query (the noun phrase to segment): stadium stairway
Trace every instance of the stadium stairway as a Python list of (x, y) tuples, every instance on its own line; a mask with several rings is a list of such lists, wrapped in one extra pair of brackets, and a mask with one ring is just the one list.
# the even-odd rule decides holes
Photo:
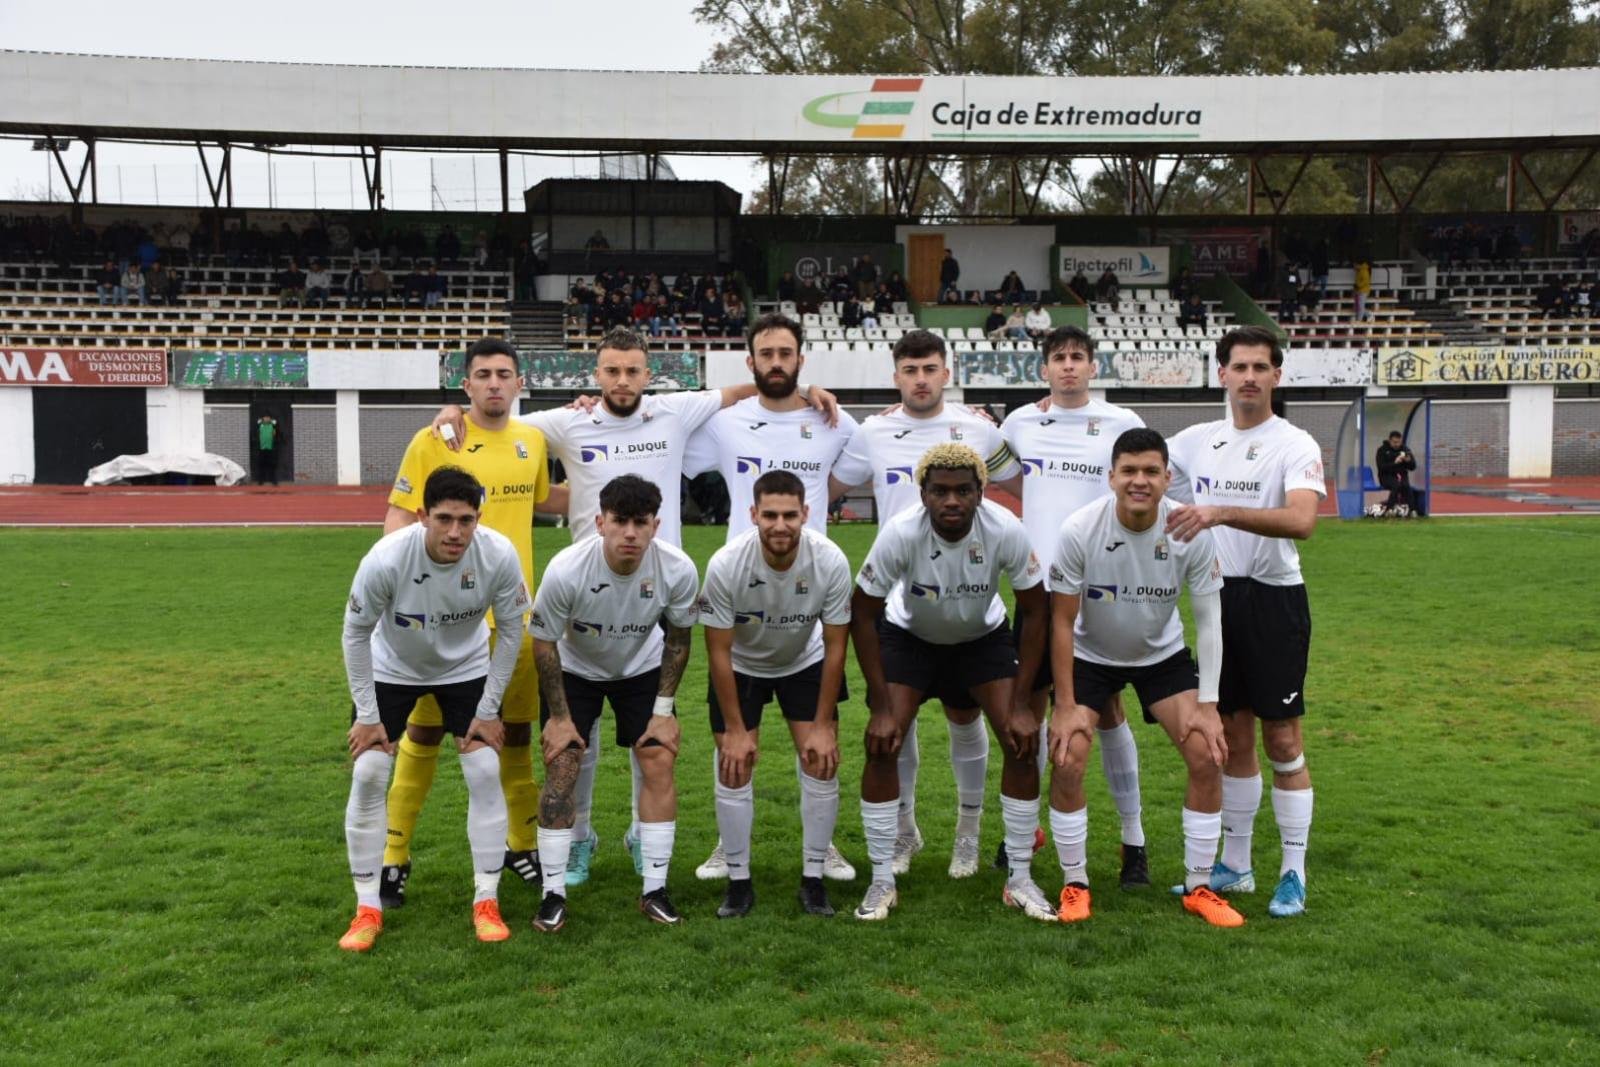
[(544, 351), (559, 351), (566, 347), (562, 310), (563, 304), (558, 301), (512, 301), (507, 304), (510, 311), (512, 343), (519, 349), (530, 349)]
[(1488, 330), (1477, 320), (1462, 313), (1458, 307), (1443, 300), (1426, 300), (1411, 296), (1402, 296), (1397, 302), (1400, 307), (1411, 310), (1417, 319), (1426, 321), (1428, 326), (1442, 335), (1440, 343), (1445, 346), (1467, 346), (1496, 344), (1504, 340)]

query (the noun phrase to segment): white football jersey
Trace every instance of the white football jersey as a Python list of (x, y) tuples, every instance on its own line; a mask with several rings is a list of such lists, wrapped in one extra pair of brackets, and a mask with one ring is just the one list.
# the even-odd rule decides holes
[[(520, 558), (512, 541), (493, 529), (479, 525), (461, 559), (451, 564), (436, 563), (425, 548), (426, 528), (418, 522), (382, 537), (363, 558), (353, 582), (344, 617), (346, 638), (361, 636), (370, 641), (371, 678), (386, 683), (408, 685), (448, 684), (486, 676), (490, 667), (489, 632), (485, 617), (492, 608), (498, 618), (519, 620), (529, 609), (529, 598), (522, 576)], [(373, 694), (367, 680), (352, 678), (352, 694), (359, 710)]]
[(680, 549), (655, 538), (648, 547), (633, 574), (619, 575), (606, 564), (602, 538), (594, 537), (567, 547), (550, 559), (542, 573), (529, 624), (530, 633), (537, 639), (557, 642), (563, 669), (593, 681), (615, 681), (638, 676), (660, 666), (664, 637), (657, 623), (664, 616), (670, 626), (683, 627), (694, 625), (698, 578), (694, 564)]
[(588, 415), (576, 409), (558, 408), (516, 416), (519, 421), (543, 431), (550, 455), (564, 464), (570, 486), (569, 523), (575, 543), (596, 536), (599, 492), (612, 478), (631, 473), (659, 485), (662, 495), (656, 539), (675, 546), (681, 544), (680, 483), (688, 441), (691, 435), (722, 408), (721, 390), (645, 395), (635, 413), (623, 419), (614, 415), (601, 403)]
[(1187, 544), (1165, 535), (1166, 519), (1174, 504), (1163, 498), (1156, 521), (1150, 529), (1140, 532), (1128, 530), (1117, 517), (1115, 497), (1106, 497), (1081, 509), (1062, 523), (1049, 570), (1051, 592), (1081, 597), (1074, 633), (1075, 654), (1088, 661), (1127, 668), (1155, 664), (1182, 650), (1185, 636), (1177, 605), (1184, 585), (1194, 594), (1212, 593), (1224, 584), (1211, 530), (1204, 530)]
[[(958, 405), (945, 404), (940, 413), (928, 418), (914, 418), (902, 407), (890, 413), (866, 417), (841, 456), (854, 472), (870, 468), (880, 525), (908, 509), (921, 506), (920, 491), (914, 480), (915, 467), (923, 455), (935, 445), (953, 442), (968, 444), (987, 462), (989, 481), (1003, 481), (1015, 475), (1019, 468), (996, 425)], [(864, 475), (852, 484), (865, 480)]]
[[(1198, 504), (1270, 509), (1284, 507), (1288, 490), (1311, 489), (1321, 497), (1327, 496), (1320, 448), (1309, 434), (1280, 417), (1274, 416), (1251, 430), (1237, 430), (1229, 419), (1190, 426), (1168, 441), (1173, 482), (1169, 494), (1177, 500)], [(1294, 539), (1263, 536), (1224, 526), (1212, 528), (1224, 577), (1247, 577), (1269, 585), (1286, 586), (1304, 584)]]
[(1008, 574), (1014, 590), (1026, 590), (1039, 585), (1043, 577), (1038, 559), (1030, 547), (1024, 526), (1008, 509), (989, 501), (982, 501), (967, 537), (957, 542), (946, 542), (935, 533), (924, 507), (904, 512), (882, 526), (856, 581), (866, 594), (887, 599), (885, 619), (930, 643), (945, 645), (964, 643), (981, 637), (1006, 622), (1006, 609), (999, 595), (999, 575)]
[[(753, 527), (749, 515), (755, 480), (768, 471), (785, 470), (795, 474), (805, 486), (809, 514), (806, 528), (826, 534), (828, 506), (828, 481), (859, 424), (841, 408), (837, 426), (831, 426), (811, 407), (777, 413), (760, 406), (759, 397), (750, 397), (718, 412), (690, 439), (683, 472), (690, 477), (716, 469), (727, 484), (731, 502), (727, 539), (729, 543)], [(871, 475), (864, 469), (850, 481), (842, 475), (856, 470), (846, 463), (840, 479), (856, 485)]]
[(821, 624), (842, 625), (849, 622), (852, 587), (850, 565), (843, 551), (824, 536), (804, 528), (796, 559), (787, 571), (774, 571), (765, 561), (758, 530), (751, 528), (716, 551), (709, 561), (699, 607), (700, 621), (707, 627), (734, 630), (732, 660), (735, 671), (758, 677), (785, 677), (822, 660), (824, 653)]
[(1112, 448), (1120, 433), (1146, 425), (1132, 410), (1093, 399), (1079, 408), (1063, 408), (1052, 404), (1047, 412), (1030, 403), (1010, 413), (1000, 428), (1004, 440), (1019, 462), (1023, 473), (1022, 520), (1037, 553), (1047, 559), (1054, 553), (1054, 543), (1064, 521), (1082, 507), (1112, 493), (1108, 479)]

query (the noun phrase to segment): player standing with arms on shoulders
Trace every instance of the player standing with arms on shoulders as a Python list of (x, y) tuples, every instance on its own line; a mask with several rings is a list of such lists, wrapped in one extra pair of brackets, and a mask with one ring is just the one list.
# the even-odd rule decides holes
[(1327, 494), (1320, 448), (1311, 436), (1271, 411), (1272, 392), (1281, 382), (1283, 353), (1275, 333), (1249, 325), (1232, 330), (1217, 343), (1218, 378), (1228, 397), (1230, 418), (1189, 427), (1170, 441), (1174, 494), (1185, 493), (1194, 503), (1172, 510), (1166, 528), (1175, 540), (1188, 541), (1205, 529), (1213, 529), (1225, 584), (1222, 593), (1223, 653), (1219, 695), (1229, 753), (1222, 784), (1223, 850), (1212, 876), (1211, 889), (1222, 893), (1254, 891), (1251, 839), (1262, 792), (1256, 725), (1274, 771), (1273, 806), (1282, 845), (1280, 878), (1268, 911), (1275, 917), (1297, 916), (1305, 910), (1305, 858), (1313, 807), (1312, 781), (1306, 766), (1301, 725), (1311, 630), (1309, 605), (1295, 542), (1312, 537), (1319, 501)]
[(520, 641), (498, 641), (491, 657), (485, 616), (492, 608), (504, 626), (520, 626), (529, 602), (516, 549), (502, 534), (477, 527), (483, 487), (462, 469), (443, 467), (428, 475), (419, 523), (384, 536), (365, 556), (355, 576), (344, 619), (344, 657), (353, 706), (348, 740), (354, 766), (345, 819), (348, 856), (357, 898), (357, 914), (339, 946), (348, 951), (370, 950), (382, 928), (380, 874), (385, 834), (385, 797), (395, 747), (415, 702), (430, 693), (442, 710), (445, 728), (460, 741), (460, 761), (468, 791), (467, 830), (474, 866), (474, 923), (479, 941), (501, 941), (511, 936), (498, 911), (497, 892), (508, 820), (497, 755), (504, 733), (499, 719), (501, 699), (516, 668)]
[(676, 801), (674, 766), (680, 740), (673, 700), (689, 656), (698, 585), (694, 564), (680, 549), (654, 539), (662, 494), (654, 484), (634, 475), (622, 475), (601, 489), (597, 534), (558, 552), (545, 568), (530, 621), (541, 678), (541, 742), (547, 771), (540, 809), (539, 848), (546, 894), (532, 925), (549, 933), (565, 925), (568, 854), (573, 841), (574, 793), (586, 737), (593, 737), (604, 702), (609, 701), (616, 720), (615, 742), (633, 752), (644, 779), (638, 802), (643, 888), (639, 909), (656, 923), (675, 924), (681, 920), (665, 889), (675, 835)]
[[(1167, 445), (1157, 432), (1141, 427), (1122, 432), (1112, 447), (1109, 482), (1114, 494), (1077, 511), (1061, 525), (1049, 572), (1053, 603), (1052, 652), (1058, 677), (1050, 742), (1052, 766), (1050, 822), (1065, 880), (1057, 918), (1068, 923), (1090, 917), (1086, 843), (1088, 823), (1083, 781), (1094, 718), (1129, 684), (1136, 689), (1147, 721), (1161, 724), (1184, 758), (1189, 776), (1182, 819), (1185, 848), (1184, 907), (1218, 926), (1240, 926), (1245, 920), (1207, 887), (1221, 832), (1221, 766), (1227, 753), (1216, 705), (1221, 656), (1221, 573), (1211, 535), (1203, 530), (1190, 542), (1175, 541), (1164, 530), (1172, 505), (1162, 498), (1169, 479)], [(1177, 606), (1183, 586), (1188, 585), (1197, 627), (1199, 669), (1186, 646)]]
[[(948, 708), (981, 709), (1001, 741), (1004, 759), (1000, 794), (1010, 872), (1002, 899), (1032, 918), (1053, 922), (1057, 914), (1029, 873), (1038, 823), (1039, 773), (1035, 750), (1039, 730), (1026, 701), (1043, 655), (1047, 603), (1040, 566), (1019, 520), (1003, 507), (983, 500), (985, 465), (976, 452), (963, 444), (945, 443), (927, 451), (912, 474), (922, 493), (923, 507), (903, 513), (882, 527), (858, 576), (851, 623), (858, 661), (868, 686), (869, 719), (861, 794), (862, 819), (874, 876), (855, 917), (866, 920), (884, 920), (898, 901), (894, 869), (898, 804), (898, 753), (924, 699), (937, 695)], [(1021, 645), (1013, 644), (998, 586), (1002, 572), (1011, 580), (1022, 631)]]
[(837, 707), (846, 697), (844, 673), (852, 584), (848, 560), (836, 544), (808, 528), (805, 486), (789, 471), (773, 470), (758, 477), (752, 490), (754, 526), (718, 550), (709, 561), (700, 606), (709, 662), (708, 704), (717, 751), (716, 814), (730, 882), (719, 917), (747, 915), (755, 900), (749, 865), (754, 806), (753, 780), (763, 708), (775, 697), (795, 743), (803, 831), (800, 901), (806, 912), (827, 917), (834, 913), (821, 879), (839, 809)]
[[(1083, 507), (1108, 495), (1112, 444), (1127, 430), (1145, 425), (1134, 411), (1090, 397), (1089, 387), (1098, 367), (1094, 339), (1076, 325), (1055, 327), (1042, 341), (1041, 373), (1051, 392), (1046, 403), (1025, 405), (1007, 415), (1000, 432), (1022, 467), (1022, 520), (1035, 551), (1042, 561), (1053, 558), (1063, 521)], [(1119, 696), (1114, 695), (1103, 710), (1099, 709), (1097, 733), (1104, 775), (1121, 820), (1121, 884), (1126, 890), (1150, 884), (1141, 815), (1138, 751)], [(1029, 704), (1041, 724), (1041, 764), (1048, 753), (1048, 725), (1044, 717), (1054, 678), (1048, 656), (1035, 680)], [(1007, 866), (1002, 847), (994, 866), (1003, 869)]]
[[(902, 399), (899, 409), (866, 418), (841, 456), (840, 476), (830, 479), (830, 497), (837, 498), (867, 478), (870, 471), (880, 528), (904, 512), (924, 508), (921, 492), (913, 473), (927, 450), (942, 443), (960, 443), (972, 447), (984, 461), (989, 482), (1020, 496), (1023, 488), (1020, 469), (995, 424), (962, 407), (944, 404), (943, 391), (951, 380), (944, 339), (925, 330), (911, 330), (893, 345), (894, 381)], [(986, 782), (988, 738), (975, 702), (961, 707), (943, 706), (950, 730), (950, 755), (958, 796), (958, 818), (948, 873), (953, 879), (976, 875), (979, 862), (979, 837)], [(899, 804), (894, 873), (905, 874), (913, 857), (925, 844), (915, 817), (915, 793), (920, 753), (913, 719), (899, 748)]]

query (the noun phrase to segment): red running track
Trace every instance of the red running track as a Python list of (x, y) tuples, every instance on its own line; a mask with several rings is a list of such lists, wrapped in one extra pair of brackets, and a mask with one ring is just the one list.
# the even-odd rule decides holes
[[(311, 486), (253, 487), (110, 486), (106, 487), (35, 486), (0, 486), (0, 526), (365, 525), (383, 521), (388, 485), (356, 487)], [(1561, 514), (1600, 514), (1600, 476), (1538, 480), (1516, 479), (1437, 479), (1434, 484), (1432, 513), (1437, 516)], [(992, 495), (1015, 510), (1019, 506), (1014, 497), (997, 491)], [(1322, 516), (1336, 514), (1331, 494), (1321, 507)]]

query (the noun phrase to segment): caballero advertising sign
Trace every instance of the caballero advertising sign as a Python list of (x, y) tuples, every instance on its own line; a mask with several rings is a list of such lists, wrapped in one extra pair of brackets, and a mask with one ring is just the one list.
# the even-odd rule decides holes
[(1479, 384), (1555, 384), (1600, 382), (1600, 346), (1541, 347), (1484, 346), (1480, 347), (1425, 347), (1383, 351), (1378, 358), (1378, 383), (1384, 385), (1430, 384), (1470, 385)]

